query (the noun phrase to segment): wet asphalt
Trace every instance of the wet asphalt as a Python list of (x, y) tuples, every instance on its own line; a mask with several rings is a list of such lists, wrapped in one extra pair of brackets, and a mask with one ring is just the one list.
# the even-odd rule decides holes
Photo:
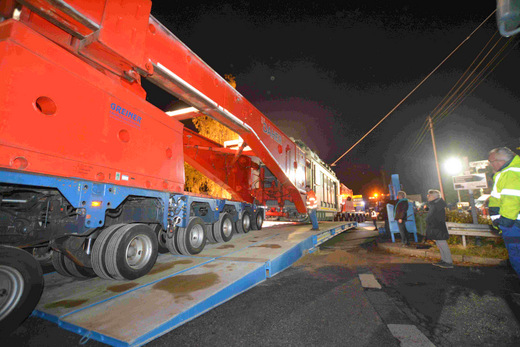
[[(378, 236), (369, 225), (338, 236), (323, 245), (317, 252), (307, 255), (288, 269), (218, 307), (151, 342), (146, 346), (346, 346), (400, 346), (400, 340), (393, 335), (388, 326), (394, 325), (413, 326), (435, 346), (518, 346), (520, 341), (520, 279), (507, 267), (459, 265), (452, 269), (442, 269), (432, 266), (430, 260), (387, 253), (377, 248)], [(9, 336), (2, 338), (1, 346), (79, 346), (81, 337), (42, 319), (31, 317)], [(359, 274), (374, 274), (382, 289), (362, 288)], [(89, 340), (83, 346), (103, 346), (98, 342)]]

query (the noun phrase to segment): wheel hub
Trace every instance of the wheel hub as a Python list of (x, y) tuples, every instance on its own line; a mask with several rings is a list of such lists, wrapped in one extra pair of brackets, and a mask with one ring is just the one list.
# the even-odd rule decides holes
[(8, 266), (0, 265), (0, 321), (2, 320), (15, 308), (21, 297), (24, 289), (24, 282), (22, 274), (17, 270), (13, 268)]
[(131, 241), (128, 245), (126, 252), (126, 256), (127, 264), (131, 267), (135, 269), (139, 269), (146, 265), (151, 257), (152, 249), (152, 243), (150, 239), (144, 235), (136, 235)]
[(200, 225), (195, 225), (190, 231), (189, 240), (190, 238), (190, 243), (193, 248), (197, 248), (200, 247), (204, 239), (204, 231), (202, 226)]
[(222, 231), (226, 238), (230, 236), (233, 230), (233, 228), (231, 220), (227, 219), (223, 221), (222, 227)]
[(244, 230), (248, 230), (250, 227), (250, 219), (249, 215), (245, 215), (242, 220)]

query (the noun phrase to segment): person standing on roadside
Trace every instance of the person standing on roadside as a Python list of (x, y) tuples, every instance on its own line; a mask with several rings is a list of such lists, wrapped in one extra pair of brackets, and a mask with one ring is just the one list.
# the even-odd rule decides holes
[(499, 229), (509, 254), (509, 260), (516, 273), (520, 276), (520, 157), (506, 147), (500, 147), (490, 151), (488, 159), (495, 173), (493, 178), (494, 184), (489, 201), (489, 213), (494, 227)]
[(308, 214), (312, 224), (312, 228), (311, 230), (315, 231), (319, 230), (319, 227), (317, 217), (317, 206), (318, 208), (317, 199), (315, 193), (310, 187), (309, 185), (306, 186), (307, 198), (307, 206)]
[(378, 230), (377, 221), (377, 213), (374, 208), (371, 212), (371, 217), (373, 221), (375, 229), (373, 230), (377, 231)]
[(427, 197), (429, 210), (426, 219), (426, 235), (427, 239), (435, 241), (441, 255), (441, 261), (436, 263), (432, 263), (432, 265), (444, 268), (453, 268), (453, 262), (450, 250), (447, 241), (450, 238), (446, 224), (446, 202), (442, 199), (440, 191), (432, 189), (428, 191)]
[(398, 200), (394, 212), (394, 220), (397, 220), (399, 230), (401, 237), (402, 246), (410, 246), (409, 236), (405, 225), (407, 218), (407, 212), (409, 207), (408, 200), (404, 191), (399, 191), (397, 194)]

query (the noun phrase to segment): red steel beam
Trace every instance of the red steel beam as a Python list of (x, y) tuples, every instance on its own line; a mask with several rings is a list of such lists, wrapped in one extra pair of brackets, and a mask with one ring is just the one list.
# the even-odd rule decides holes
[(287, 190), (298, 211), (302, 213), (306, 212), (305, 203), (305, 159), (304, 154), (288, 136), (278, 129), (275, 125), (178, 39), (155, 19), (150, 16), (149, 29), (146, 39), (146, 54), (149, 60), (147, 67), (150, 74), (146, 77), (157, 85), (238, 133), (253, 151)]
[(254, 163), (250, 157), (243, 154), (236, 159), (237, 151), (225, 148), (219, 144), (198, 134), (188, 129), (184, 128), (183, 140), (184, 148), (184, 160), (189, 164), (225, 189), (231, 194), (233, 199), (254, 203), (253, 188), (253, 173), (258, 171), (258, 164)]
[[(252, 149), (257, 157), (266, 165), (287, 191), (299, 212), (305, 212), (305, 156), (292, 140), (281, 131), (257, 109), (150, 14), (151, 4), (150, 0), (133, 0), (129, 1), (109, 0), (103, 1), (81, 0), (18, 0), (25, 6), (69, 35), (71, 39), (57, 33), (55, 29), (46, 28), (42, 21), (25, 19), (34, 27), (41, 26), (43, 34), (97, 68), (106, 70), (121, 78), (121, 84), (131, 90), (139, 96), (144, 97), (140, 87), (140, 77), (144, 76), (173, 95), (237, 132)], [(205, 175), (211, 175), (211, 171), (206, 171), (204, 163), (199, 164)]]

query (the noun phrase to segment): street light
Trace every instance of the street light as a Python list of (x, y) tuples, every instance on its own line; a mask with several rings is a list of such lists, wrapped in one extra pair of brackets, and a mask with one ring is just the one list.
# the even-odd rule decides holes
[(444, 166), (447, 172), (453, 176), (457, 175), (461, 173), (463, 168), (461, 160), (458, 158), (450, 158), (445, 162)]
[[(462, 161), (458, 158), (453, 157), (447, 160), (444, 165), (445, 168), (448, 173), (453, 176), (459, 175), (462, 171), (463, 170), (463, 166)], [(461, 202), (460, 193), (459, 189), (458, 191), (457, 189), (458, 202)]]

